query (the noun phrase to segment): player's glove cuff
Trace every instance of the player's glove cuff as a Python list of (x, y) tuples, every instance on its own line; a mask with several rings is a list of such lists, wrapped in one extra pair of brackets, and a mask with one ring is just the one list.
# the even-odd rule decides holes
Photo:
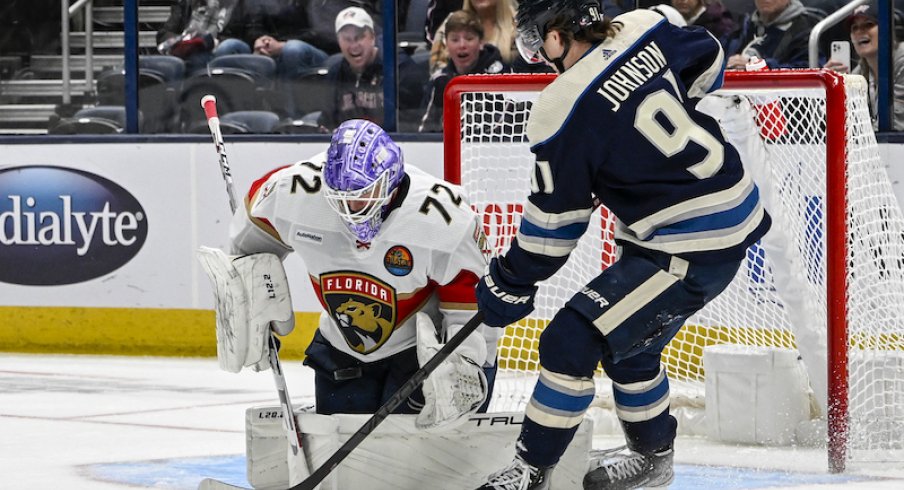
[(512, 274), (505, 267), (504, 259), (493, 258), (489, 264), (488, 273), (481, 279), (476, 288), (478, 307), (484, 314), (484, 323), (492, 327), (504, 327), (525, 317), (534, 310), (534, 297), (538, 288), (534, 285), (514, 285), (506, 278)]

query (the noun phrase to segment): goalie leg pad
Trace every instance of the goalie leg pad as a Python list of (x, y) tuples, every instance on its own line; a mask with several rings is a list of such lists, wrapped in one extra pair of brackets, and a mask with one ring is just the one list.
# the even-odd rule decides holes
[(220, 368), (229, 372), (239, 372), (244, 367), (251, 367), (257, 371), (269, 368), (269, 354), (268, 339), (272, 322), (278, 333), (285, 335), (292, 330), (294, 314), (288, 288), (288, 282), (280, 259), (275, 254), (263, 253), (240, 256), (230, 256), (217, 249), (202, 247), (198, 250), (198, 258), (209, 278), (215, 295), (216, 311), (217, 351)]
[[(245, 425), (246, 441), (247, 478), (254, 488), (259, 490), (284, 489), (301, 481), (310, 473), (310, 464), (306, 451), (301, 451), (295, 456), (290, 449), (286, 432), (282, 419), (283, 411), (281, 406), (257, 406), (246, 409)], [(313, 406), (296, 408), (296, 420), (303, 414), (313, 412)]]
[[(451, 429), (467, 421), (469, 415), (475, 413), (483, 404), (488, 394), (488, 383), (481, 365), (486, 357), (486, 344), (484, 338), (476, 332), (472, 332), (462, 344), (432, 372), (424, 382), (422, 388), (426, 404), (416, 418), (416, 427), (429, 431), (441, 431)], [(430, 317), (423, 313), (418, 313), (416, 317), (417, 331), (417, 352), (419, 361), (422, 366), (431, 359), (442, 347), (437, 338), (436, 329)]]

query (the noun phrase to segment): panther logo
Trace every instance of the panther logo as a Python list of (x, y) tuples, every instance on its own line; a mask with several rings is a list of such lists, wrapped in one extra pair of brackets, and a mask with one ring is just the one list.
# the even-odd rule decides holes
[(392, 324), (381, 316), (382, 306), (378, 303), (365, 304), (350, 298), (335, 310), (334, 317), (337, 321), (344, 336), (351, 347), (359, 353), (368, 353), (380, 346), (388, 339), (393, 330)]
[(361, 354), (369, 354), (377, 350), (386, 343), (396, 327), (397, 303), (396, 291), (392, 286), (376, 277), (360, 271), (335, 271), (321, 274), (319, 284), (319, 291), (323, 304), (335, 322), (350, 348)]

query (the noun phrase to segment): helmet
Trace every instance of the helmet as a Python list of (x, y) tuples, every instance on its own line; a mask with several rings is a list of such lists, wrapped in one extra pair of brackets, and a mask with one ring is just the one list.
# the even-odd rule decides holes
[(573, 33), (604, 20), (599, 0), (522, 0), (519, 4), (516, 19), (517, 29), (516, 44), (522, 57), (529, 63), (543, 62), (539, 55), (545, 39), (549, 22), (561, 15), (570, 20), (570, 26)]
[(362, 242), (370, 242), (376, 236), (383, 222), (383, 215), (393, 191), (397, 188), (404, 175), (403, 157), (402, 152), (385, 131), (376, 124), (366, 120), (354, 119), (342, 123), (334, 133), (327, 154), (326, 165), (324, 169), (325, 197), (331, 208), (339, 214), (353, 234)]

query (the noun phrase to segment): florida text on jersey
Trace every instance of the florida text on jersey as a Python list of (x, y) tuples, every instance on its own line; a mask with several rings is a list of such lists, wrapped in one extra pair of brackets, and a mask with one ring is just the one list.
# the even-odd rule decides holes
[(364, 362), (371, 362), (388, 357), (415, 345), (414, 312), (427, 312), (438, 326), (463, 325), (476, 311), (474, 287), (486, 264), (474, 230), (482, 231), (476, 215), (462, 198), (458, 188), (409, 165), (391, 209), (373, 241), (366, 243), (359, 242), (322, 196), (323, 155), (275, 171), (256, 182), (249, 193), (249, 214), (256, 225), (291, 248), (301, 257), (310, 276), (312, 286), (324, 310), (319, 323), (320, 332), (334, 347)]
[(770, 220), (759, 201), (757, 187), (744, 169), (736, 150), (726, 142), (716, 120), (693, 109), (701, 96), (722, 86), (723, 54), (718, 41), (702, 28), (675, 28), (656, 13), (640, 9), (613, 19), (618, 34), (592, 47), (578, 62), (544, 89), (533, 108), (528, 124), (528, 137), (536, 159), (530, 195), (513, 249), (507, 256), (514, 266), (540, 280), (550, 275), (561, 266), (583, 233), (593, 212), (595, 196), (617, 216), (616, 240), (687, 258), (737, 258), (769, 228)]

